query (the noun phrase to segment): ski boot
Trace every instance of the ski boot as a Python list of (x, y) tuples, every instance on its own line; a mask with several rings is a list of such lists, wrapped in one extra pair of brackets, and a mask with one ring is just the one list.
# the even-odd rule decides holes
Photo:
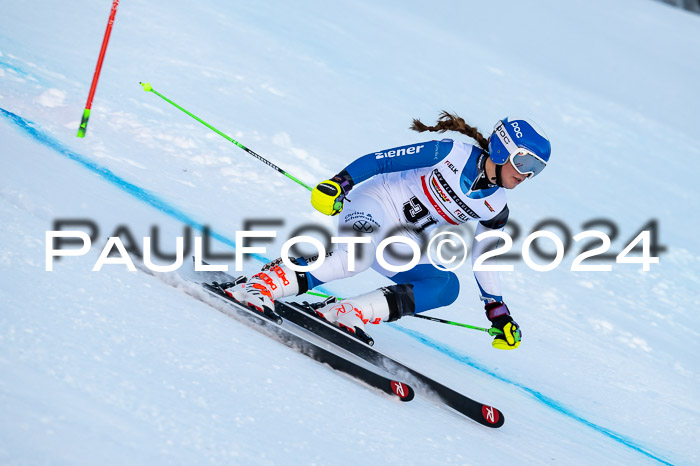
[[(281, 298), (298, 294), (307, 290), (305, 284), (306, 280), (304, 273), (298, 274), (285, 266), (274, 265), (253, 276), (248, 280), (231, 288), (225, 292), (238, 302), (262, 313), (272, 320), (281, 323), (282, 319), (275, 311), (275, 300)], [(304, 278), (303, 283), (300, 282), (300, 275)]]

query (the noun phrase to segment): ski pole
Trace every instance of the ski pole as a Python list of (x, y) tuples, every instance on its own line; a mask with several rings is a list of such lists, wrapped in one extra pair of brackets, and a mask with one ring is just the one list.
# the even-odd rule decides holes
[(436, 322), (448, 324), (486, 332), (493, 336), (498, 335), (502, 335), (503, 333), (502, 331), (496, 328), (490, 328), (488, 329), (457, 322), (442, 319), (418, 314), (414, 314), (413, 317), (429, 320)]
[(83, 138), (86, 132), (88, 120), (91, 112), (92, 101), (95, 93), (103, 62), (110, 36), (119, 1), (120, 0), (113, 0), (111, 11), (108, 21), (101, 48), (88, 97), (87, 101), (77, 135), (77, 137)]
[[(504, 333), (502, 331), (496, 328), (485, 328), (457, 322), (442, 319), (418, 314), (414, 314), (411, 316), (418, 318), (429, 320), (436, 322), (448, 324), (485, 332), (492, 336), (498, 335), (502, 335)], [(321, 293), (311, 291), (307, 291), (306, 294), (323, 298), (327, 299), (333, 297), (328, 295)], [(343, 299), (335, 297), (338, 301)]]
[(190, 112), (169, 99), (152, 88), (151, 84), (140, 82), (144, 90), (144, 91), (153, 93), (210, 129), (234, 144), (262, 162), (299, 184), (303, 186), (310, 191), (314, 189), (279, 167), (235, 140), (229, 136), (215, 128)]

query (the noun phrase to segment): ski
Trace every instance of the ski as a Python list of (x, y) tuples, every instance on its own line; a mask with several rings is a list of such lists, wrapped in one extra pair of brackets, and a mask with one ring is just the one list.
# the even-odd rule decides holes
[(286, 302), (276, 301), (276, 312), (284, 319), (304, 328), (388, 372), (395, 375), (402, 374), (405, 378), (407, 375), (418, 383), (433, 392), (442, 403), (475, 421), (485, 426), (493, 428), (501, 427), (504, 423), (504, 414), (496, 408), (476, 401), (450, 388), (399, 362), (316, 316), (312, 306), (307, 303)]
[[(395, 376), (410, 377), (418, 384), (426, 388), (436, 396), (439, 402), (480, 424), (492, 428), (498, 428), (503, 425), (505, 419), (503, 413), (495, 407), (483, 404), (424, 375), (397, 361), (372, 347), (373, 341), (364, 342), (352, 335), (327, 322), (316, 314), (313, 305), (306, 302), (302, 303), (276, 301), (276, 313), (285, 320), (305, 329), (347, 351), (348, 351)], [(215, 272), (217, 280), (224, 281), (236, 281), (234, 277), (224, 272)]]
[(211, 294), (225, 300), (230, 307), (236, 314), (264, 327), (266, 334), (289, 347), (321, 363), (326, 364), (335, 370), (348, 375), (364, 383), (398, 399), (405, 402), (412, 400), (415, 394), (413, 388), (402, 382), (388, 378), (363, 367), (352, 361), (325, 349), (306, 339), (280, 326), (282, 319), (267, 315), (239, 303), (226, 293), (226, 286), (233, 284), (235, 279), (228, 283), (198, 283)]

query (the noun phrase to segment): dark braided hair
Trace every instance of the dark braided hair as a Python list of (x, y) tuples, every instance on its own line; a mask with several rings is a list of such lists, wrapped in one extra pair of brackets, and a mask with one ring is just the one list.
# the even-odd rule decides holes
[(488, 139), (481, 134), (478, 129), (467, 124), (464, 119), (456, 115), (443, 110), (440, 115), (436, 126), (427, 126), (418, 119), (414, 119), (410, 129), (419, 132), (429, 131), (434, 132), (445, 132), (449, 130), (459, 132), (468, 136), (475, 140), (484, 151), (488, 152)]

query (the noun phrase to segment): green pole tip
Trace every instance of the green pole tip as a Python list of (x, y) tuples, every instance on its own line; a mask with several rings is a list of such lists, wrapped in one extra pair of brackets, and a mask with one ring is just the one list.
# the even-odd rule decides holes
[(153, 89), (150, 83), (144, 83), (140, 82), (145, 92), (151, 92)]

